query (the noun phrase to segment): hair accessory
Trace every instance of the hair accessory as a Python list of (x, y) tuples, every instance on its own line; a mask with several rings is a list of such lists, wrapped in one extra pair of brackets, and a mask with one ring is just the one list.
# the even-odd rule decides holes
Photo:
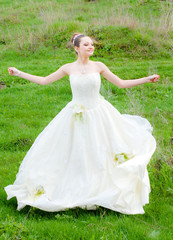
[(77, 37), (83, 34), (79, 34), (75, 36), (73, 40), (73, 44), (74, 46), (74, 42)]

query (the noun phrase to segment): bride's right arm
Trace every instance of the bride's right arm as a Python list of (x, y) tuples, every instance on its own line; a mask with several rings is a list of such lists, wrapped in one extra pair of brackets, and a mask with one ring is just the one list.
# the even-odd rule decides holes
[(14, 67), (9, 67), (8, 70), (10, 75), (12, 75), (20, 77), (30, 81), (41, 85), (45, 85), (53, 82), (57, 80), (58, 80), (66, 75), (67, 75), (66, 69), (66, 65), (68, 65), (66, 64), (62, 66), (57, 70), (57, 71), (45, 77), (43, 77), (37, 76), (20, 71)]

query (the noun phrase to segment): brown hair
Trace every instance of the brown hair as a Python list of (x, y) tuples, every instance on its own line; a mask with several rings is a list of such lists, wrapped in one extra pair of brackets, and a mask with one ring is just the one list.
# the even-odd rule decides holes
[[(73, 45), (78, 47), (80, 46), (81, 38), (85, 37), (86, 35), (83, 34), (80, 34), (80, 33), (75, 33), (75, 34), (73, 34), (72, 38), (71, 38), (71, 41), (73, 43)], [(80, 34), (81, 35), (75, 38), (75, 36), (79, 35)], [(79, 54), (75, 50), (76, 54)], [(75, 41), (74, 38), (75, 38)], [(74, 42), (73, 42), (74, 41)]]

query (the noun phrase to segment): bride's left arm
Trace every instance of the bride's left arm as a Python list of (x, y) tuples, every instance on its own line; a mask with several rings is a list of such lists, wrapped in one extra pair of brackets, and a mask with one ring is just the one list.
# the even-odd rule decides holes
[(157, 82), (160, 76), (156, 74), (155, 74), (151, 76), (141, 78), (137, 79), (127, 80), (123, 80), (116, 75), (112, 73), (106, 65), (101, 62), (98, 62), (99, 67), (100, 71), (100, 72), (103, 76), (105, 78), (109, 81), (121, 88), (128, 88), (136, 86), (142, 84), (152, 82)]

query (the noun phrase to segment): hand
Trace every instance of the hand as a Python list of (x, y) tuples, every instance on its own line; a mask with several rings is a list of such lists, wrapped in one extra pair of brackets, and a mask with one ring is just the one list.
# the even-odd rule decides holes
[(8, 70), (10, 75), (19, 76), (21, 73), (19, 70), (14, 67), (8, 67)]
[(155, 74), (153, 75), (148, 77), (148, 82), (154, 82), (158, 81), (158, 80), (160, 77), (160, 75)]

